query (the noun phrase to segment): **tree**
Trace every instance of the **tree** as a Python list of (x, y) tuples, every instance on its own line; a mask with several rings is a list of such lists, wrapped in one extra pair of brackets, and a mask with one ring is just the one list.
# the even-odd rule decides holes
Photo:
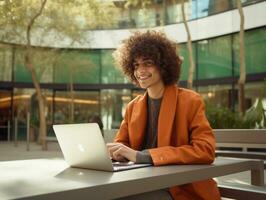
[(110, 7), (111, 3), (103, 3), (96, 0), (85, 0), (81, 1), (73, 0), (55, 0), (51, 1), (43, 0), (24, 0), (18, 1), (6, 0), (0, 2), (0, 29), (2, 30), (0, 33), (0, 42), (24, 44), (26, 48), (25, 55), (25, 66), (30, 72), (33, 84), (36, 90), (39, 112), (39, 138), (38, 140), (45, 149), (45, 139), (47, 134), (46, 125), (45, 99), (40, 86), (40, 81), (36, 74), (36, 63), (33, 62), (34, 58), (34, 53), (36, 49), (32, 47), (36, 44), (40, 46), (45, 43), (46, 40), (53, 40), (56, 44), (56, 41), (63, 40), (69, 41), (69, 45), (78, 45), (85, 42), (87, 44), (89, 43), (89, 39), (87, 31), (92, 28), (100, 27), (110, 21), (112, 13), (106, 11), (106, 7)]
[(44, 9), (47, 0), (42, 0), (40, 8), (37, 12), (30, 20), (27, 26), (26, 33), (27, 43), (26, 47), (25, 60), (25, 64), (28, 70), (30, 71), (33, 83), (36, 90), (37, 97), (38, 101), (39, 113), (39, 127), (40, 125), (39, 132), (39, 142), (43, 144), (44, 147), (44, 141), (46, 136), (47, 128), (46, 124), (45, 107), (45, 99), (43, 95), (42, 94), (40, 85), (36, 75), (36, 72), (31, 59), (32, 59), (31, 53), (32, 49), (31, 44), (31, 31), (36, 19), (41, 15)]
[(193, 78), (195, 67), (194, 59), (193, 57), (193, 53), (191, 37), (190, 31), (186, 17), (184, 5), (185, 1), (183, 0), (178, 1), (181, 2), (181, 7), (183, 22), (186, 30), (187, 36), (187, 46), (189, 58), (189, 70), (188, 74), (187, 87), (190, 89), (194, 88), (193, 87)]
[(239, 58), (240, 70), (240, 74), (238, 82), (239, 87), (238, 94), (239, 110), (243, 115), (245, 111), (245, 89), (244, 89), (246, 78), (246, 73), (245, 54), (245, 47), (244, 40), (245, 42), (244, 31), (244, 27), (245, 19), (243, 10), (241, 0), (237, 0), (237, 6), (240, 17), (240, 23), (239, 42)]
[(77, 55), (79, 54), (79, 53), (71, 51), (61, 51), (61, 53), (58, 57), (56, 61), (56, 66), (61, 67), (59, 66), (64, 66), (65, 70), (69, 72), (67, 75), (66, 79), (69, 80), (69, 95), (70, 99), (69, 108), (69, 117), (68, 121), (69, 123), (73, 123), (75, 119), (74, 120), (75, 101), (74, 103), (75, 95), (74, 85), (75, 79), (75, 75), (78, 74), (84, 74), (88, 73), (88, 69), (93, 66), (89, 59)]

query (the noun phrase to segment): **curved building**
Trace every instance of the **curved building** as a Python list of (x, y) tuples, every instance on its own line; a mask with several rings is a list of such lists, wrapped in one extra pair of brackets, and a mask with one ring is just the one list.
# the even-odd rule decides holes
[[(137, 6), (132, 6), (128, 8), (123, 7), (126, 2), (122, 1), (112, 1), (119, 13), (108, 27), (100, 27), (96, 30), (86, 30), (87, 37), (90, 38), (90, 42), (69, 45), (69, 38), (59, 40), (53, 37), (53, 33), (44, 36), (41, 42), (39, 38), (33, 38), (34, 54), (37, 75), (40, 81), (43, 93), (46, 98), (46, 114), (49, 134), (53, 134), (51, 128), (51, 124), (75, 122), (87, 122), (94, 115), (101, 116), (105, 130), (118, 127), (122, 119), (125, 107), (130, 100), (143, 91), (131, 84), (115, 66), (113, 62), (112, 54), (123, 39), (128, 37), (134, 31), (151, 29), (163, 31), (173, 40), (179, 44), (179, 52), (184, 58), (181, 77), (179, 85), (185, 88), (188, 75), (188, 55), (186, 47), (187, 36), (181, 14), (181, 5), (165, 0), (154, 0), (153, 4), (144, 9)], [(194, 75), (194, 89), (198, 91), (207, 102), (219, 106), (227, 107), (233, 110), (237, 110), (238, 101), (237, 97), (239, 70), (239, 35), (240, 19), (234, 1), (226, 0), (188, 0), (185, 4), (186, 15), (191, 33), (195, 63), (196, 67)], [(0, 140), (6, 140), (13, 137), (15, 118), (18, 125), (19, 139), (26, 138), (26, 115), (30, 112), (32, 128), (38, 124), (38, 109), (35, 91), (30, 74), (24, 65), (25, 44), (14, 41), (1, 40), (0, 45)], [(256, 0), (244, 0), (243, 7), (245, 16), (246, 80), (245, 91), (247, 108), (254, 104), (257, 98), (265, 94), (266, 62), (266, 1)]]

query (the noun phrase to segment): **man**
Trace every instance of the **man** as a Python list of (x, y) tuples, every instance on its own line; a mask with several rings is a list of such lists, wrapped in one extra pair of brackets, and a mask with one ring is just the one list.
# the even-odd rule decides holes
[[(174, 164), (208, 164), (212, 163), (215, 157), (215, 139), (211, 128), (205, 116), (204, 104), (199, 94), (187, 89), (180, 88), (176, 85), (180, 75), (181, 60), (177, 54), (176, 44), (167, 39), (165, 35), (161, 33), (153, 31), (149, 31), (144, 33), (137, 32), (127, 40), (124, 41), (122, 45), (115, 53), (115, 59), (118, 65), (122, 68), (124, 73), (136, 84), (147, 91), (145, 94), (137, 97), (128, 104), (124, 119), (115, 138), (115, 142), (107, 144), (108, 149), (112, 158), (119, 161), (124, 161), (129, 160), (138, 163), (151, 163), (155, 166)], [(166, 190), (155, 191), (156, 197), (149, 198), (151, 193), (144, 194), (128, 199), (160, 199), (159, 196), (164, 199), (192, 200), (196, 199), (213, 200), (220, 199), (219, 191), (214, 180), (211, 179), (173, 187)]]

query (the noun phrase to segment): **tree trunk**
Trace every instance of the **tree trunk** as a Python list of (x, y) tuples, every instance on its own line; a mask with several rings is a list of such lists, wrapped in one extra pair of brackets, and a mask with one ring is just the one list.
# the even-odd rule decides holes
[(240, 25), (239, 44), (239, 55), (240, 71), (240, 75), (238, 83), (239, 87), (238, 96), (239, 106), (239, 110), (243, 115), (245, 111), (245, 97), (244, 88), (246, 79), (246, 75), (245, 56), (245, 49), (244, 40), (245, 42), (244, 35), (244, 24), (245, 20), (242, 6), (241, 1), (242, 0), (237, 0), (237, 6), (240, 16)]
[(42, 149), (45, 150), (45, 140), (47, 133), (46, 123), (45, 108), (45, 99), (42, 94), (41, 91), (40, 85), (36, 75), (36, 72), (33, 66), (32, 60), (31, 58), (32, 56), (31, 51), (32, 53), (31, 40), (31, 32), (32, 26), (33, 26), (36, 19), (41, 15), (47, 0), (43, 0), (39, 11), (40, 12), (36, 13), (30, 21), (27, 27), (26, 38), (27, 36), (27, 48), (25, 56), (25, 64), (28, 70), (30, 71), (34, 87), (35, 87), (38, 101), (39, 111), (39, 123), (40, 121), (39, 128), (39, 135), (38, 142), (42, 144)]
[(182, 12), (183, 22), (184, 23), (187, 34), (187, 46), (189, 58), (189, 70), (187, 84), (187, 88), (192, 89), (193, 87), (193, 77), (195, 66), (193, 56), (192, 44), (191, 40), (191, 36), (187, 21), (185, 14), (184, 4), (184, 0), (182, 0), (181, 3), (181, 8)]

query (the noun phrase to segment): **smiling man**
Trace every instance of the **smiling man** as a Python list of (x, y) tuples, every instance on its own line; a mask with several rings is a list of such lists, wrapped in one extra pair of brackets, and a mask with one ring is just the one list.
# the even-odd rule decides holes
[[(177, 45), (168, 39), (163, 33), (153, 31), (149, 31), (144, 33), (137, 32), (128, 39), (124, 41), (121, 47), (117, 49), (114, 55), (116, 61), (126, 75), (137, 85), (146, 90), (146, 94), (138, 96), (128, 104), (124, 119), (116, 136), (114, 143), (107, 144), (108, 149), (111, 156), (114, 160), (121, 161), (132, 161), (138, 163), (151, 163), (155, 166), (174, 164), (208, 164), (212, 163), (215, 157), (215, 139), (211, 128), (205, 116), (205, 111), (203, 102), (199, 94), (193, 91), (178, 87), (177, 84), (180, 74), (181, 61), (177, 53)], [(212, 179), (201, 181), (129, 197), (125, 199), (142, 199), (165, 200), (169, 199), (188, 200), (216, 200), (221, 198), (215, 181)]]

